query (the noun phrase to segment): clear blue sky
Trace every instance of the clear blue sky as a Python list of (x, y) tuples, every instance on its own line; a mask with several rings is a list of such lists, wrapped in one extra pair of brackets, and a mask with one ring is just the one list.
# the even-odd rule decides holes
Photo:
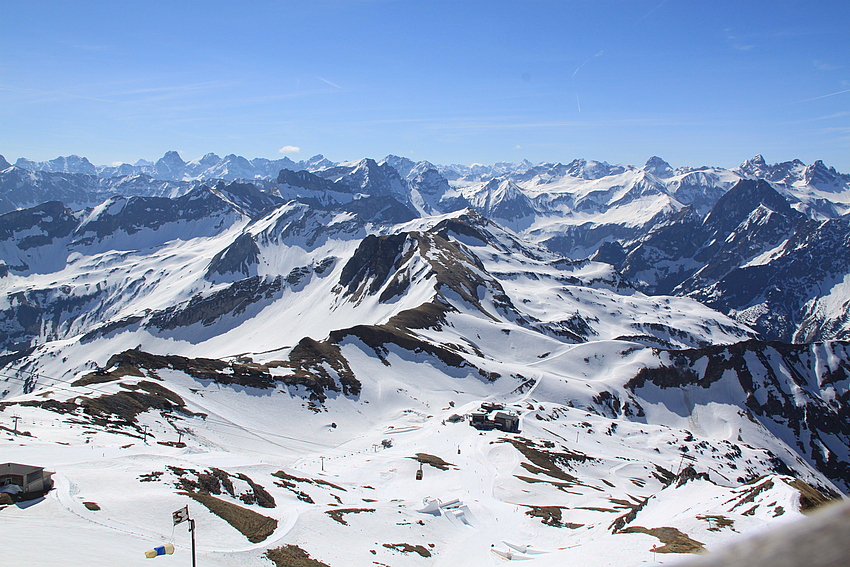
[(498, 161), (568, 161), (578, 157), (639, 165), (655, 154), (678, 166), (714, 165), (732, 167), (760, 152), (771, 163), (800, 157), (806, 164), (818, 159), (850, 174), (850, 3), (846, 0), (805, 2), (777, 0), (483, 1), (324, 0), (286, 1), (84, 1), (0, 0), (0, 153), (12, 162), (20, 156), (41, 160), (69, 154), (85, 155), (96, 164), (157, 158), (174, 148), (187, 160), (209, 153), (277, 158), (284, 147), (295, 160), (321, 153), (335, 161), (396, 154), (437, 163), (492, 163)]

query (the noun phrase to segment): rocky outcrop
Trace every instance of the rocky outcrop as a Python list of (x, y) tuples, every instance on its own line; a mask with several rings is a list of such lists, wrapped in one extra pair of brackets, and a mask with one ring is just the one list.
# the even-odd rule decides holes
[[(850, 343), (842, 342), (802, 345), (750, 340), (730, 345), (713, 346), (697, 349), (656, 351), (661, 364), (644, 367), (624, 386), (637, 397), (645, 396), (648, 386), (661, 389), (681, 389), (695, 396), (690, 388), (698, 388), (704, 392), (699, 399), (714, 399), (738, 402), (751, 416), (778, 437), (797, 449), (808, 461), (844, 491), (850, 489), (850, 391)], [(742, 399), (729, 400), (729, 392), (743, 392)]]
[(282, 278), (278, 277), (270, 280), (257, 276), (237, 281), (226, 288), (209, 294), (197, 294), (184, 304), (172, 306), (151, 314), (146, 325), (161, 330), (169, 330), (201, 323), (207, 327), (226, 315), (237, 316), (245, 312), (248, 307), (262, 300), (270, 300), (282, 290)]

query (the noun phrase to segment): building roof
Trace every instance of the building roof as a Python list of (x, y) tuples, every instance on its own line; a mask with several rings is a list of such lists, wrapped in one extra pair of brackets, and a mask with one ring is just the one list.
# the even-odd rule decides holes
[(0, 474), (8, 473), (21, 474), (43, 470), (44, 467), (9, 462), (7, 463), (0, 464)]

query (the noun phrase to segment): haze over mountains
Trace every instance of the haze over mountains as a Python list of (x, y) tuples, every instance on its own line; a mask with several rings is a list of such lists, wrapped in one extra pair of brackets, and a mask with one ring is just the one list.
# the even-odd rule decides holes
[[(850, 177), (819, 162), (769, 164), (759, 155), (732, 170), (711, 167), (677, 168), (654, 156), (640, 167), (577, 159), (565, 164), (436, 165), (395, 156), (334, 164), (320, 155), (302, 162), (208, 155), (188, 163), (170, 151), (155, 163), (101, 167), (75, 156), (42, 162), (0, 160), (0, 349), (3, 384), (0, 419), (16, 414), (31, 433), (22, 445), (7, 443), (13, 461), (36, 455), (64, 466), (50, 513), (65, 520), (46, 523), (51, 534), (100, 522), (104, 537), (164, 538), (153, 510), (136, 516), (120, 495), (141, 489), (166, 514), (190, 501), (216, 539), (200, 549), (210, 564), (265, 560), (266, 550), (295, 544), (325, 564), (481, 564), (496, 551), (547, 566), (592, 556), (609, 565), (628, 565), (659, 540), (676, 553), (720, 545), (727, 537), (800, 515), (801, 510), (850, 490), (850, 313)], [(463, 420), (487, 400), (520, 417), (519, 432), (478, 431)], [(271, 527), (262, 537), (228, 522), (208, 497), (263, 515)], [(111, 465), (107, 484), (87, 459), (93, 445)], [(15, 510), (15, 520), (34, 532), (43, 521)], [(80, 498), (98, 502), (103, 514), (82, 507)], [(419, 465), (428, 465), (425, 480), (413, 480)]]

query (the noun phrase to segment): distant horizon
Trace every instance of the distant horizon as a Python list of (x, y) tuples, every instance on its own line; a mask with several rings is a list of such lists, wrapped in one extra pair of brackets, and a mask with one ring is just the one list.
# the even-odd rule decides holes
[(249, 157), (231, 152), (224, 153), (214, 152), (207, 152), (199, 156), (187, 159), (180, 150), (165, 150), (162, 154), (155, 158), (139, 157), (132, 161), (113, 161), (106, 163), (98, 163), (79, 153), (71, 153), (44, 159), (36, 159), (29, 156), (19, 156), (12, 158), (0, 151), (1, 155), (13, 166), (19, 158), (40, 163), (60, 158), (66, 158), (74, 156), (87, 159), (94, 167), (116, 167), (123, 164), (136, 165), (140, 160), (153, 164), (170, 152), (175, 151), (186, 164), (212, 154), (222, 158), (232, 155), (250, 160), (261, 159), (275, 161), (287, 158), (295, 163), (308, 161), (320, 156), (334, 163), (348, 163), (368, 159), (379, 162), (390, 156), (394, 156), (409, 159), (415, 163), (426, 161), (434, 165), (448, 167), (456, 165), (469, 167), (480, 166), (491, 166), (499, 164), (520, 164), (526, 161), (534, 166), (549, 163), (567, 164), (575, 160), (593, 161), (614, 166), (643, 167), (651, 158), (658, 157), (668, 163), (673, 169), (711, 167), (730, 170), (738, 167), (760, 155), (768, 165), (776, 165), (798, 160), (808, 167), (821, 160), (827, 168), (832, 168), (842, 174), (850, 173), (822, 159), (807, 161), (796, 157), (783, 160), (772, 160), (760, 153), (755, 154), (741, 160), (735, 165), (729, 166), (710, 163), (700, 163), (678, 164), (672, 163), (663, 156), (651, 155), (639, 162), (630, 163), (578, 156), (566, 160), (548, 161), (533, 161), (524, 157), (515, 161), (503, 160), (486, 163), (479, 162), (465, 163), (454, 161), (447, 163), (441, 163), (426, 159), (415, 160), (400, 153), (390, 153), (380, 157), (370, 156), (363, 156), (349, 159), (335, 160), (321, 152), (308, 156), (281, 155), (272, 157), (262, 156)]
[(38, 162), (69, 154), (85, 155), (94, 163), (128, 162), (169, 147), (194, 158), (216, 148), (241, 156), (309, 156), (321, 153), (335, 161), (394, 154), (435, 163), (555, 162), (576, 157), (633, 165), (657, 154), (676, 167), (703, 165), (730, 168), (759, 153), (773, 162), (821, 160), (840, 171), (850, 171), (850, 3), (831, 0), (814, 4), (799, 0), (688, 2), (665, 0), (537, 0), (525, 3), (435, 0), (426, 4), (393, 0), (254, 1), (243, 5), (223, 0), (178, 3), (155, 0), (137, 2), (32, 0), (4, 3), (0, 53), (0, 129), (5, 147)]

